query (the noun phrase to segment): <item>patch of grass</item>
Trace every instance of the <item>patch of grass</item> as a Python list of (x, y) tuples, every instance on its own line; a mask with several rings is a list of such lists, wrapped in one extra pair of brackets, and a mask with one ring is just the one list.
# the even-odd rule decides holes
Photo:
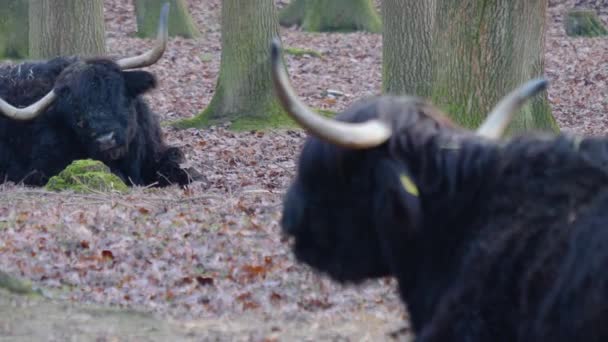
[(289, 117), (283, 113), (274, 113), (269, 117), (261, 120), (248, 116), (239, 117), (231, 123), (230, 128), (235, 131), (262, 131), (274, 129), (287, 128), (297, 127), (296, 123)]
[(322, 116), (330, 118), (334, 118), (335, 117), (337, 113), (333, 111), (321, 109), (315, 109), (315, 111), (322, 115)]
[(32, 284), (27, 280), (18, 279), (11, 276), (1, 271), (0, 272), (0, 288), (3, 288), (13, 293), (20, 294), (32, 294), (35, 292), (32, 288)]
[(301, 56), (308, 55), (314, 57), (319, 57), (317, 58), (323, 57), (321, 53), (315, 50), (309, 49), (300, 48), (292, 47), (285, 47), (283, 51), (286, 54), (297, 56)]
[[(294, 129), (301, 128), (291, 117), (281, 109), (276, 109), (262, 119), (254, 115), (239, 115), (230, 122), (229, 129), (236, 131), (262, 131), (276, 129)], [(206, 109), (202, 114), (191, 118), (176, 120), (171, 122), (167, 122), (166, 125), (180, 129), (193, 128), (191, 127), (200, 128), (209, 127), (215, 125), (221, 125), (225, 122), (210, 119), (210, 113)], [(323, 116), (331, 118), (335, 117), (336, 112), (320, 109), (313, 109)]]
[(591, 10), (573, 10), (569, 12), (565, 21), (565, 28), (568, 36), (574, 36), (595, 37), (608, 35), (608, 30), (603, 26), (596, 13)]
[(213, 57), (212, 55), (208, 53), (205, 53), (200, 56), (200, 60), (205, 63), (212, 61)]

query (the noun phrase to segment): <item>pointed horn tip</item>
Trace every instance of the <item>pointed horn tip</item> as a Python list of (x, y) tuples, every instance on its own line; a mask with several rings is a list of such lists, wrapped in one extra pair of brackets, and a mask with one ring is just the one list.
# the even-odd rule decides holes
[(170, 4), (169, 2), (165, 2), (161, 9), (161, 18), (167, 18), (169, 13), (170, 8)]
[(544, 78), (538, 78), (530, 81), (523, 87), (522, 92), (523, 97), (531, 97), (544, 90), (547, 89), (549, 82)]
[(278, 38), (273, 38), (271, 42), (271, 56), (273, 63), (276, 63), (280, 58), (281, 46), (280, 42)]

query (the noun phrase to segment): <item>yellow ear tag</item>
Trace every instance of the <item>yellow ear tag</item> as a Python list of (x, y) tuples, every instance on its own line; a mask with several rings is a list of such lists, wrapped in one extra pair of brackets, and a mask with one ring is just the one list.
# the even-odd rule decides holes
[(405, 191), (414, 196), (419, 196), (419, 191), (417, 187), (413, 181), (407, 176), (407, 175), (404, 174), (400, 175), (400, 180), (402, 185), (405, 190)]

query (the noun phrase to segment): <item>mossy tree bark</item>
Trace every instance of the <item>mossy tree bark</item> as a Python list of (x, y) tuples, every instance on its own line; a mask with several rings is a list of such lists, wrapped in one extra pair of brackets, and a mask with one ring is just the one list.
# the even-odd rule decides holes
[(2, 6), (0, 6), (0, 58), (22, 59), (28, 57), (28, 52), (29, 48), (28, 43), (28, 0), (4, 0)]
[(273, 0), (223, 0), (221, 13), (222, 19), (222, 49), (219, 75), (214, 95), (208, 107), (200, 114), (193, 118), (175, 122), (174, 126), (179, 128), (200, 127), (228, 122), (232, 122), (232, 129), (252, 129), (281, 126), (292, 122), (283, 112), (275, 97), (271, 76), (270, 61), (270, 43), (272, 39), (279, 36), (277, 14)]
[(88, 56), (103, 55), (105, 51), (105, 33), (103, 13), (103, 0), (38, 0), (30, 2), (29, 11), (30, 24), (29, 39), (30, 55), (34, 58), (49, 58), (62, 55), (77, 55)]
[(372, 0), (293, 0), (280, 14), (280, 24), (286, 26), (299, 25), (306, 31), (314, 32), (333, 31), (359, 31), (380, 32), (382, 28), (381, 20), (375, 10)]
[(200, 36), (200, 32), (196, 26), (190, 14), (185, 0), (135, 0), (135, 8), (137, 23), (137, 33), (139, 37), (146, 38), (151, 38), (156, 37), (158, 28), (159, 13), (161, 8), (164, 3), (169, 2), (171, 5), (169, 21), (169, 34), (172, 36), (180, 36), (186, 38), (194, 38)]
[[(532, 78), (542, 76), (544, 69), (545, 14), (549, 0), (521, 0), (501, 1), (479, 0), (438, 0), (434, 27), (433, 70), (433, 85), (432, 98), (435, 103), (446, 110), (458, 123), (471, 128), (477, 127), (483, 120), (494, 105), (507, 93), (522, 83)], [(557, 131), (557, 125), (551, 113), (545, 91), (542, 96), (538, 96), (515, 117), (510, 127), (510, 132), (533, 129)]]
[[(434, 0), (426, 3), (410, 0), (384, 0), (384, 37), (385, 45), (383, 65), (383, 88), (387, 93), (415, 95), (429, 98), (448, 113), (457, 122), (466, 127), (475, 128), (483, 121), (488, 113), (501, 98), (520, 84), (544, 73), (544, 42), (545, 12), (547, 8), (547, 0), (513, 0), (509, 1), (473, 0)], [(551, 114), (546, 92), (538, 96), (517, 115), (510, 127), (510, 132), (530, 129), (555, 131), (559, 128)]]
[(436, 0), (382, 0), (383, 22), (383, 92), (390, 94), (407, 94), (427, 97), (431, 95), (432, 75), (432, 31), (436, 4)]

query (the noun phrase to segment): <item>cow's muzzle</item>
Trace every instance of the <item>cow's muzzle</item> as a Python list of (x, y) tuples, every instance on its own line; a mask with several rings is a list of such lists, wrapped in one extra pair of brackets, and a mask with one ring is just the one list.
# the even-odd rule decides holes
[(103, 152), (111, 149), (116, 147), (117, 145), (114, 132), (111, 132), (100, 136), (95, 140), (97, 141), (99, 150)]

